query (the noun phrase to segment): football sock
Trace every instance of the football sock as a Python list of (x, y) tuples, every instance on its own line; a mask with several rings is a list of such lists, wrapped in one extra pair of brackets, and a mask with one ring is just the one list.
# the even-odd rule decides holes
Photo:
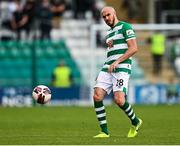
[(132, 125), (136, 125), (135, 126), (139, 123), (139, 121), (134, 112), (131, 105), (126, 101), (125, 102), (123, 106), (119, 106), (125, 113), (129, 118), (131, 121)]
[(107, 134), (108, 134), (108, 130), (107, 126), (106, 115), (105, 108), (103, 104), (103, 101), (99, 101), (99, 102), (94, 101), (94, 106), (96, 113), (97, 118), (99, 122), (101, 129), (101, 131)]

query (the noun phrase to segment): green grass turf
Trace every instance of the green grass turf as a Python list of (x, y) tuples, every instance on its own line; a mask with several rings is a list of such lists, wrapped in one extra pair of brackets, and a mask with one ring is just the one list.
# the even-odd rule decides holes
[(43, 144), (50, 145), (52, 144), (67, 145), (71, 144), (76, 145), (89, 145), (87, 144), (96, 145), (106, 145), (143, 144), (169, 144), (171, 145), (176, 144), (180, 144), (180, 105), (173, 105), (169, 106), (165, 105), (152, 105), (148, 106), (142, 105), (134, 106), (134, 109), (139, 116), (143, 119), (143, 125), (137, 137), (130, 139), (126, 137), (127, 133), (129, 129), (130, 123), (128, 119), (125, 115), (116, 105), (106, 107), (108, 124), (111, 137), (104, 139), (94, 139), (93, 136), (97, 134), (99, 130), (98, 124), (93, 107), (45, 107), (23, 108), (6, 108), (0, 107), (0, 145), (11, 144), (16, 144), (14, 145), (23, 144), (38, 144)]

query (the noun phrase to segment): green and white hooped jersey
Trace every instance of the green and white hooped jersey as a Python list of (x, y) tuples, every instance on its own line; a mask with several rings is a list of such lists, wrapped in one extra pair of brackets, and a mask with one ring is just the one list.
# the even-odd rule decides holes
[[(135, 39), (136, 37), (134, 31), (131, 26), (131, 25), (125, 22), (121, 21), (120, 21), (112, 28), (107, 31), (106, 42), (106, 43), (110, 41), (111, 39), (113, 42), (113, 47), (111, 48), (108, 47), (107, 50), (107, 58), (101, 71), (109, 72), (108, 71), (108, 67), (116, 60), (120, 57), (128, 50), (127, 41), (131, 39)], [(132, 61), (131, 57), (127, 59), (120, 63), (114, 72), (125, 72), (129, 74), (131, 74), (131, 67)]]

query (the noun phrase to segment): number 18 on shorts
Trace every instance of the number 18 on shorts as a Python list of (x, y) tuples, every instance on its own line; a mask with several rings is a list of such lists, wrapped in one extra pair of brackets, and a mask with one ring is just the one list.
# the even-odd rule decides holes
[(127, 94), (128, 86), (129, 78), (129, 74), (121, 72), (117, 73), (110, 73), (101, 71), (98, 76), (96, 82), (95, 86), (93, 87), (99, 87), (105, 90), (108, 94), (113, 90), (113, 92), (117, 91), (121, 91), (125, 93), (126, 94)]

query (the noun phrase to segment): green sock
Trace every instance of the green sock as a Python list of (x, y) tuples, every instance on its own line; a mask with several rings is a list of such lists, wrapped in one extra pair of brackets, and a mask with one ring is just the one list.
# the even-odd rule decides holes
[(94, 100), (94, 106), (96, 113), (97, 118), (99, 122), (101, 129), (101, 131), (107, 134), (108, 134), (108, 130), (107, 126), (106, 115), (105, 108), (103, 104), (103, 101), (95, 102)]
[(131, 121), (132, 125), (136, 125), (135, 126), (139, 123), (139, 121), (134, 112), (131, 105), (126, 101), (125, 102), (123, 106), (119, 106), (126, 114), (128, 116)]

